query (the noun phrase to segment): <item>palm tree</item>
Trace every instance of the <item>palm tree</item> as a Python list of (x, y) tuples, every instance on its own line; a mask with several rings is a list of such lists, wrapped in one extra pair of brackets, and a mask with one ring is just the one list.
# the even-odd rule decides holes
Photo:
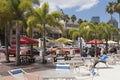
[(80, 24), (84, 21), (80, 18), (78, 20), (79, 25)]
[(39, 6), (39, 1), (37, 0), (8, 0), (8, 2), (10, 5), (10, 7), (13, 11), (12, 15), (13, 13), (14, 15), (14, 19), (16, 22), (16, 65), (20, 65), (20, 30), (19, 32), (22, 21), (24, 21), (25, 16), (24, 18), (24, 16), (28, 14), (28, 16), (30, 12), (31, 13), (33, 9), (33, 4), (38, 4)]
[(111, 16), (111, 21), (112, 19), (112, 15), (115, 11), (115, 3), (113, 2), (109, 2), (109, 4), (106, 8), (106, 10)]
[(79, 30), (75, 29), (72, 30), (74, 31), (70, 30), (70, 33), (72, 33), (72, 38), (75, 39), (77, 38), (75, 37), (80, 37), (80, 48), (82, 51), (82, 44), (81, 37), (83, 37), (87, 42), (89, 40), (98, 38), (99, 34), (99, 27), (95, 24), (91, 22), (83, 22), (80, 26)]
[(120, 0), (117, 0), (117, 3), (114, 3), (115, 7), (115, 13), (116, 11), (119, 15), (119, 22), (120, 20)]
[(1, 2), (0, 0), (0, 8), (1, 6), (0, 13), (0, 28), (5, 29), (5, 41), (6, 51), (5, 55), (6, 53), (6, 62), (10, 62), (9, 58), (8, 49), (9, 39), (8, 38), (9, 36), (8, 35), (10, 31), (9, 32), (10, 28), (10, 25), (13, 15), (12, 13), (11, 15), (12, 11), (10, 8), (10, 6), (6, 0), (2, 0)]
[[(39, 27), (35, 24), (37, 24), (37, 19), (32, 15), (28, 17), (27, 22), (27, 32), (30, 38), (33, 38), (33, 28), (37, 27), (35, 26)], [(30, 44), (30, 52), (32, 56), (30, 57), (33, 57), (33, 44)]]
[[(107, 7), (106, 10), (109, 13), (112, 15), (114, 12), (117, 12), (119, 14), (119, 17), (120, 17), (120, 0), (117, 0), (117, 2), (110, 2), (109, 5)], [(120, 19), (120, 18), (119, 19)]]
[(55, 27), (58, 27), (62, 30), (63, 29), (61, 24), (56, 20), (61, 17), (62, 17), (62, 13), (58, 11), (54, 11), (50, 13), (49, 12), (49, 6), (47, 2), (45, 3), (40, 7), (42, 8), (36, 8), (35, 12), (35, 16), (36, 18), (39, 22), (39, 24), (41, 24), (43, 28), (43, 48), (44, 46), (43, 51), (43, 55), (41, 56), (43, 56), (42, 60), (43, 58), (43, 63), (46, 63), (45, 59), (44, 56), (45, 58), (46, 48), (46, 40), (45, 42), (46, 34), (46, 27), (47, 25)]
[(64, 16), (63, 14), (63, 19), (65, 22), (65, 26), (67, 29), (67, 24), (70, 19), (68, 15), (66, 13)]
[(63, 37), (68, 38), (69, 38), (70, 34), (69, 36), (69, 29), (64, 29), (62, 35)]
[[(112, 36), (111, 34), (114, 32), (118, 32), (118, 29), (116, 28), (111, 24), (103, 23), (99, 23), (99, 25), (100, 29), (99, 29), (102, 35), (102, 38), (105, 39), (106, 45), (106, 50), (108, 50), (108, 42), (107, 44), (108, 40), (110, 40)], [(104, 36), (103, 34), (104, 32)]]
[(72, 36), (73, 33), (78, 31), (78, 29), (76, 28), (70, 28), (68, 34), (69, 34), (71, 39), (76, 40), (77, 37), (76, 36)]
[(75, 20), (76, 22), (76, 17), (77, 16), (73, 15), (72, 14), (71, 19), (74, 25)]

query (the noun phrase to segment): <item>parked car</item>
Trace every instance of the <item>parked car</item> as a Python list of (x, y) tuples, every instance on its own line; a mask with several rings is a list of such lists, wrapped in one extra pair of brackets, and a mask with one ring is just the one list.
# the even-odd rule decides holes
[[(9, 55), (13, 55), (16, 56), (16, 47), (14, 46), (10, 47), (8, 47), (8, 51)], [(25, 48), (21, 47), (20, 46), (20, 51), (28, 51), (28, 48), (24, 47)], [(6, 53), (6, 48), (3, 48), (2, 51), (4, 53)]]
[(4, 46), (0, 46), (0, 52), (2, 52), (2, 50), (6, 47)]
[(75, 54), (80, 53), (80, 49), (79, 48), (67, 47), (68, 48), (63, 48), (62, 53), (63, 54), (70, 54), (73, 49), (73, 53), (71, 54)]
[(54, 47), (51, 47), (47, 49), (47, 53), (52, 53), (56, 54), (57, 46), (52, 46)]
[[(16, 47), (8, 47), (8, 51), (9, 55), (12, 55), (16, 56)], [(29, 55), (30, 49), (26, 47), (20, 47), (20, 52), (23, 52), (21, 53), (23, 54), (20, 53), (21, 55), (24, 54), (25, 52), (25, 54), (28, 53)], [(33, 55), (39, 55), (39, 51), (37, 49), (33, 48)], [(6, 53), (6, 48), (3, 48), (2, 51), (4, 53)]]
[(80, 49), (78, 48), (68, 47), (60, 48), (54, 47), (56, 48), (51, 48), (46, 51), (49, 53), (50, 53), (54, 54), (52, 53), (57, 54), (70, 54), (70, 51), (73, 50), (75, 54), (76, 53), (80, 53)]
[(33, 48), (33, 54), (35, 55), (39, 55), (40, 53), (40, 49), (36, 48)]

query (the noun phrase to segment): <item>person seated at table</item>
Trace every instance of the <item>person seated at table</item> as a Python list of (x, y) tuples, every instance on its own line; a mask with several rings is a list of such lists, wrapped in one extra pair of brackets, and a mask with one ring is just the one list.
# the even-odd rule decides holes
[(86, 50), (83, 50), (81, 54), (81, 57), (87, 57), (87, 54)]
[(93, 68), (95, 68), (96, 65), (100, 62), (107, 64), (106, 63), (108, 57), (107, 52), (108, 51), (104, 50), (102, 56), (99, 57), (101, 58), (94, 62), (96, 63), (93, 64)]

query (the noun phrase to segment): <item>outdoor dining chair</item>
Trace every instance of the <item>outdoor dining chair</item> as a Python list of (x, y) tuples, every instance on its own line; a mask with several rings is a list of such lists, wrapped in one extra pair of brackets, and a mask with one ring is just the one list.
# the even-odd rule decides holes
[(19, 68), (20, 69), (14, 69), (7, 72), (15, 79), (13, 80), (29, 80), (30, 79), (35, 80), (39, 80), (39, 77), (35, 75), (25, 72), (23, 69)]

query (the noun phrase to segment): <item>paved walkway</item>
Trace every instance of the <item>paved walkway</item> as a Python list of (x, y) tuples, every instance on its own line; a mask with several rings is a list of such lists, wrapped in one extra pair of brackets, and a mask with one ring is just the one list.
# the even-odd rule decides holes
[(115, 64), (117, 65), (110, 65), (110, 67), (108, 68), (103, 68), (99, 69), (99, 76), (95, 77), (94, 80), (120, 80), (120, 64)]
[[(54, 64), (50, 63), (44, 64), (40, 63), (42, 62), (40, 58), (40, 56), (38, 56), (36, 62), (32, 64), (29, 65), (15, 66), (15, 57), (12, 57), (11, 55), (10, 60), (12, 62), (8, 63), (5, 63), (5, 56), (2, 54), (0, 54), (0, 75), (2, 75), (5, 79), (6, 80), (13, 80), (13, 78), (8, 74), (8, 70), (19, 68), (21, 68), (27, 72), (30, 73), (37, 75), (39, 75), (40, 76), (42, 72), (46, 70), (53, 69), (54, 68)], [(29, 80), (34, 80), (32, 78)]]

